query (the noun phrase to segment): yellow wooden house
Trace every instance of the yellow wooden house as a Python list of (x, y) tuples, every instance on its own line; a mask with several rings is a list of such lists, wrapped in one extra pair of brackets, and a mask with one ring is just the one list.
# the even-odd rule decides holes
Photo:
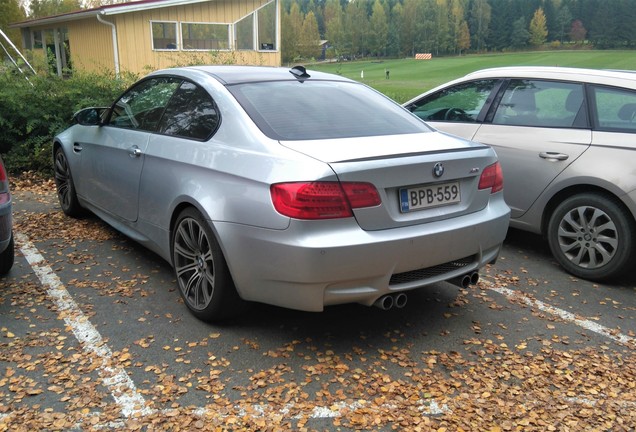
[(197, 63), (216, 64), (242, 64), (276, 66), (281, 66), (280, 37), (280, 0), (143, 0), (134, 2), (111, 5), (16, 23), (10, 27), (21, 29), (23, 48), (53, 58), (58, 74), (67, 69), (97, 72), (108, 70), (116, 73), (127, 72), (143, 74), (156, 69)]

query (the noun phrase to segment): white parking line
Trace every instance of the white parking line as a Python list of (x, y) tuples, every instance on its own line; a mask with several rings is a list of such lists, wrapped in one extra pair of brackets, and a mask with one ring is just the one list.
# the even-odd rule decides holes
[[(66, 323), (71, 329), (78, 341), (83, 344), (83, 348), (86, 352), (94, 353), (101, 363), (98, 369), (103, 382), (121, 409), (122, 414), (126, 417), (149, 415), (156, 411), (147, 407), (144, 398), (137, 390), (133, 381), (123, 368), (111, 366), (113, 358), (111, 350), (104, 342), (100, 334), (83, 313), (59, 278), (45, 262), (44, 258), (30, 241), (27, 236), (21, 233), (15, 233), (15, 239), (17, 245), (37, 276)], [(367, 401), (359, 401), (352, 404), (344, 404), (328, 407), (314, 407), (307, 417), (315, 419), (341, 417), (343, 413), (366, 405)], [(421, 400), (418, 409), (425, 415), (439, 415), (449, 411), (446, 405), (440, 405), (434, 400)], [(250, 412), (264, 414), (272, 411), (270, 407), (265, 405), (253, 406)], [(195, 415), (205, 416), (207, 409), (200, 408), (193, 411)], [(284, 414), (292, 410), (294, 406), (288, 406), (278, 412)], [(237, 406), (236, 408), (240, 413), (243, 408)]]
[[(100, 363), (98, 370), (102, 381), (120, 407), (124, 417), (149, 415), (156, 411), (147, 407), (145, 399), (138, 391), (133, 381), (123, 368), (112, 366), (114, 358), (110, 349), (103, 340), (100, 334), (74, 301), (60, 279), (46, 263), (43, 257), (27, 236), (21, 233), (15, 233), (16, 243), (58, 309), (60, 316), (70, 328), (86, 352), (94, 354)], [(557, 316), (564, 320), (623, 344), (636, 344), (636, 338), (617, 332), (589, 320), (580, 318), (571, 313), (554, 307), (530, 297), (521, 292), (497, 286), (490, 282), (486, 281), (488, 289), (511, 299), (519, 300), (530, 306)], [(345, 410), (349, 411), (367, 405), (364, 400), (348, 405), (325, 407), (315, 406), (308, 417), (314, 419), (340, 417)], [(438, 405), (435, 400), (419, 401), (419, 408), (423, 415), (439, 415), (450, 412), (447, 405)], [(252, 412), (264, 414), (272, 409), (266, 406), (254, 406)], [(205, 415), (206, 408), (194, 409), (194, 414)], [(282, 415), (292, 410), (291, 406), (279, 411)], [(576, 404), (577, 399), (567, 401)], [(2, 415), (0, 420), (8, 416)], [(242, 407), (236, 407), (239, 411)]]
[(636, 344), (636, 338), (624, 334), (601, 325), (590, 320), (581, 318), (569, 312), (552, 306), (530, 297), (526, 295), (522, 292), (517, 290), (512, 290), (507, 288), (494, 286), (491, 282), (485, 282), (490, 285), (488, 289), (499, 293), (510, 299), (515, 299), (521, 301), (529, 306), (534, 307), (541, 311), (549, 313), (578, 326), (608, 338), (625, 345)]
[(16, 233), (15, 238), (18, 246), (56, 306), (60, 314), (86, 352), (94, 353), (100, 363), (98, 370), (104, 384), (109, 390), (116, 402), (121, 408), (122, 414), (127, 417), (139, 414), (151, 413), (143, 397), (137, 390), (132, 380), (123, 368), (114, 366), (112, 353), (109, 347), (104, 343), (100, 334), (74, 301), (59, 278), (46, 263), (41, 254), (24, 234)]

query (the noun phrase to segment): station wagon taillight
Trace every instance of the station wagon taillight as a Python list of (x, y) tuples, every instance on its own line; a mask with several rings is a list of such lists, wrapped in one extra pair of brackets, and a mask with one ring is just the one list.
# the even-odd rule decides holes
[(491, 165), (490, 165), (484, 169), (481, 175), (478, 186), (479, 190), (491, 188), (491, 193), (495, 193), (503, 190), (503, 175), (500, 163), (497, 162)]
[(283, 215), (298, 219), (324, 219), (353, 217), (353, 209), (378, 206), (381, 202), (377, 189), (371, 184), (360, 182), (293, 182), (275, 184), (270, 187), (271, 196), (275, 209)]

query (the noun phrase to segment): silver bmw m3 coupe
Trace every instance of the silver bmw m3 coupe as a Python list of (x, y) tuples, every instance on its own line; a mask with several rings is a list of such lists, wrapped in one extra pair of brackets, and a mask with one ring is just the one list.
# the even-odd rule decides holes
[(335, 75), (313, 72), (301, 67), (202, 66), (159, 70), (137, 82), (109, 107), (84, 109), (74, 116), (74, 124), (54, 139), (54, 165), (59, 202), (65, 214), (75, 217), (88, 210), (168, 261), (174, 268), (181, 295), (190, 311), (201, 320), (215, 321), (237, 314), (245, 302), (259, 302), (308, 311), (321, 311), (325, 306), (348, 303), (388, 307), (405, 305), (408, 291), (434, 283), (451, 280), (464, 285), (477, 282), (479, 268), (496, 260), (508, 228), (509, 210), (503, 199), (503, 178), (495, 152), (489, 147), (436, 132), (410, 112), (366, 85)]

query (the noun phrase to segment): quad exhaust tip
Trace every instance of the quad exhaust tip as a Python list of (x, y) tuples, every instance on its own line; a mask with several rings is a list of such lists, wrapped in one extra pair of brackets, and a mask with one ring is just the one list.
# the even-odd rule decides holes
[[(373, 305), (383, 310), (389, 310), (393, 308), (402, 308), (406, 306), (408, 299), (407, 294), (403, 292), (395, 294), (387, 294), (382, 296), (375, 301)], [(480, 278), (479, 273), (476, 271), (449, 280), (449, 282), (463, 288), (467, 288), (472, 285), (476, 285)]]
[(455, 285), (459, 286), (463, 288), (467, 288), (471, 285), (476, 285), (480, 278), (479, 273), (475, 271), (476, 272), (469, 273), (449, 280), (449, 282)]
[(396, 294), (388, 294), (383, 296), (379, 298), (374, 302), (374, 306), (375, 306), (383, 310), (388, 310), (394, 307), (398, 308), (402, 308), (406, 306), (408, 299), (407, 293), (398, 293)]

